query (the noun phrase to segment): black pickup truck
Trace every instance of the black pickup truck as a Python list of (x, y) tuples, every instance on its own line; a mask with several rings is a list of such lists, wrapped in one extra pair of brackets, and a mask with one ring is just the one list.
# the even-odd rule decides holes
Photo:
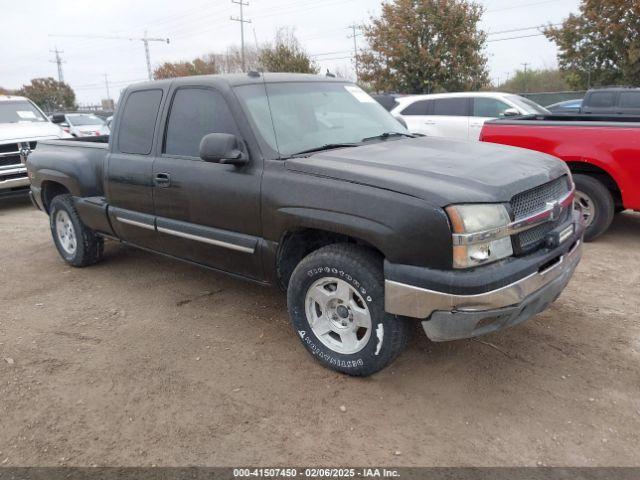
[(114, 240), (286, 290), (291, 321), (305, 348), (325, 366), (352, 375), (369, 375), (388, 365), (406, 345), (411, 318), (420, 319), (429, 338), (438, 341), (467, 338), (517, 324), (548, 307), (566, 286), (581, 256), (582, 227), (573, 208), (573, 182), (565, 163), (540, 153), (504, 146), (413, 136), (358, 86), (341, 80), (317, 76), (251, 73), (242, 75), (189, 77), (134, 85), (123, 91), (110, 138), (43, 141), (27, 160), (33, 203), (49, 215), (54, 244), (65, 261), (81, 268), (101, 259), (104, 239)]

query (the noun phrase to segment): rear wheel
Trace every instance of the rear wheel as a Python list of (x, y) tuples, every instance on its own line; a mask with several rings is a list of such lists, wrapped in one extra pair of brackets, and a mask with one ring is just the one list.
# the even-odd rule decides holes
[(103, 239), (99, 237), (91, 230), (83, 224), (74, 206), (72, 196), (68, 194), (64, 194), (55, 197), (51, 202), (50, 209), (50, 226), (55, 245), (61, 257), (68, 263), (77, 267), (84, 267), (98, 262), (102, 257), (104, 244)]
[(354, 376), (367, 376), (379, 371), (392, 362), (405, 347), (409, 332), (407, 320), (384, 312), (384, 279), (382, 269), (382, 259), (373, 251), (351, 244), (335, 244), (317, 250), (303, 259), (293, 272), (288, 287), (288, 307), (292, 323), (306, 349), (325, 367)]
[(573, 176), (576, 187), (575, 198), (575, 203), (582, 211), (583, 222), (586, 228), (584, 237), (585, 241), (589, 241), (593, 240), (605, 232), (609, 227), (613, 219), (615, 209), (612, 195), (606, 187), (599, 181), (591, 176), (579, 174)]

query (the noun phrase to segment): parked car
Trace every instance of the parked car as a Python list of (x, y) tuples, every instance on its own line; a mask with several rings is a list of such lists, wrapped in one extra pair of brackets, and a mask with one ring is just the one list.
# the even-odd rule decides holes
[(481, 134), (481, 141), (521, 147), (553, 155), (567, 162), (576, 184), (576, 202), (580, 205), (586, 227), (585, 240), (593, 240), (606, 231), (611, 223), (615, 212), (627, 209), (640, 210), (640, 144), (638, 140), (640, 133), (640, 117), (627, 117), (584, 115), (550, 115), (498, 120), (486, 123)]
[(108, 127), (111, 127), (111, 124), (113, 120), (113, 115), (111, 115), (107, 117), (105, 121)]
[(563, 101), (544, 107), (553, 114), (561, 114), (565, 113), (572, 114), (580, 113), (582, 104), (582, 99), (573, 99), (571, 100)]
[(382, 94), (373, 94), (372, 97), (373, 98), (388, 111), (393, 110), (399, 104), (397, 99), (403, 96), (399, 94), (389, 93), (384, 93)]
[(484, 121), (495, 118), (535, 114), (548, 114), (547, 110), (529, 99), (517, 95), (494, 92), (465, 92), (407, 96), (396, 99), (398, 105), (391, 110), (392, 115), (402, 118), (406, 123), (410, 132), (436, 137), (446, 137), (467, 140), (478, 140)]
[(352, 375), (369, 375), (388, 365), (403, 349), (410, 331), (408, 317), (420, 319), (428, 336), (435, 341), (472, 337), (517, 324), (544, 310), (562, 292), (580, 259), (582, 227), (573, 209), (573, 185), (567, 165), (551, 156), (500, 146), (432, 138), (413, 138), (392, 116), (356, 85), (328, 77), (290, 74), (253, 74), (189, 77), (138, 84), (124, 90), (108, 146), (103, 137), (46, 142), (28, 158), (33, 203), (49, 215), (53, 241), (63, 260), (79, 268), (101, 260), (104, 237), (287, 290), (289, 319), (306, 350), (326, 367)]
[(30, 183), (25, 165), (21, 161), (21, 150), (24, 154), (29, 150), (35, 149), (38, 142), (43, 139), (55, 139), (69, 137), (60, 128), (49, 121), (46, 116), (35, 104), (25, 97), (0, 95), (0, 196), (5, 196), (17, 194), (26, 194)]
[(583, 101), (581, 111), (586, 114), (609, 115), (640, 115), (640, 88), (624, 87), (609, 87), (603, 88), (592, 89), (587, 92)]
[(52, 116), (52, 121), (60, 126), (74, 137), (80, 137), (106, 135), (110, 135), (110, 130), (105, 120), (93, 114), (81, 113), (59, 113)]

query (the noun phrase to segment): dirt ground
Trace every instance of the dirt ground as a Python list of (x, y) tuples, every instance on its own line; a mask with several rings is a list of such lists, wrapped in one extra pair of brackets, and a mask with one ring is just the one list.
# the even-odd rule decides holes
[(608, 234), (586, 247), (584, 258), (567, 290), (549, 310), (519, 327), (473, 340), (433, 344), (418, 329), (408, 349), (391, 367), (369, 379), (353, 379), (321, 368), (305, 351), (288, 323), (283, 293), (109, 242), (104, 263), (85, 269), (73, 269), (62, 262), (52, 244), (46, 216), (22, 199), (0, 201), (0, 465), (237, 466), (381, 465), (396, 466), (499, 466), (507, 465), (640, 466), (640, 214), (619, 214)]

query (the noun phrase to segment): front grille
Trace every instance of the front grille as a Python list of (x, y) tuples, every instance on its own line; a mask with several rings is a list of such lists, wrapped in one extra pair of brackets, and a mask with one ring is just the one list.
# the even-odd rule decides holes
[(555, 180), (526, 191), (516, 195), (511, 199), (511, 204), (516, 221), (530, 216), (547, 208), (547, 202), (558, 200), (566, 195), (570, 191), (569, 178), (565, 175)]
[(21, 164), (21, 159), (19, 154), (17, 155), (12, 155), (0, 156), (0, 167), (6, 166), (19, 165)]
[[(0, 167), (19, 165), (21, 164), (20, 151), (20, 145), (17, 143), (9, 143), (0, 145)], [(32, 151), (36, 148), (37, 141), (29, 141), (29, 146)]]
[[(569, 179), (566, 175), (557, 179), (516, 195), (511, 199), (511, 204), (515, 220), (521, 220), (542, 211), (546, 209), (548, 202), (557, 201), (566, 196), (570, 190), (570, 183)], [(570, 213), (570, 209), (566, 209), (558, 220), (547, 222), (527, 230), (514, 236), (513, 240), (514, 252), (518, 255), (529, 253), (541, 246), (546, 235), (557, 226), (566, 220)]]

